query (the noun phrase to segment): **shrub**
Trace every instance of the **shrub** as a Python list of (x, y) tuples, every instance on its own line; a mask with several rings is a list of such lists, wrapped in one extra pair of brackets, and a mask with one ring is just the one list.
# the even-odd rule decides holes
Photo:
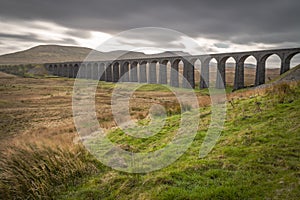
[(267, 95), (275, 97), (279, 103), (283, 103), (289, 101), (293, 98), (295, 94), (294, 85), (290, 83), (282, 82), (283, 83), (276, 84), (266, 90), (266, 93)]

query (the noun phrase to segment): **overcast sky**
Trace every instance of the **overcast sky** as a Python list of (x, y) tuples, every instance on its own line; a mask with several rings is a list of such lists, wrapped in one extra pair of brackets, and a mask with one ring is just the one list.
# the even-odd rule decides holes
[[(242, 51), (273, 48), (300, 47), (300, 0), (228, 0), (224, 1), (210, 0), (206, 1), (198, 0), (167, 1), (163, 0), (156, 1), (152, 0), (94, 0), (90, 1), (78, 0), (69, 1), (59, 0), (2, 0), (0, 7), (0, 54), (8, 53), (24, 49), (41, 44), (53, 44), (83, 46), (94, 48), (105, 40), (112, 37), (122, 31), (134, 28), (147, 27), (160, 27), (167, 28), (181, 32), (194, 39), (210, 53), (219, 52)], [(170, 37), (155, 38), (156, 44), (163, 43), (175, 44), (180, 38)], [(130, 40), (143, 37), (139, 35), (134, 35), (135, 38), (127, 38), (124, 42), (130, 43)]]

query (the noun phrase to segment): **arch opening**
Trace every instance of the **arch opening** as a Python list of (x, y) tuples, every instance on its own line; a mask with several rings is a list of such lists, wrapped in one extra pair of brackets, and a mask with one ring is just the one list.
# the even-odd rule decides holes
[(291, 56), (290, 61), (290, 67), (291, 69), (298, 66), (299, 64), (300, 66), (300, 52), (299, 52), (295, 53), (295, 54)]
[(208, 87), (214, 87), (216, 86), (217, 70), (217, 65), (218, 63), (216, 59), (215, 58), (211, 58), (213, 59), (210, 59), (209, 64), (209, 79), (210, 81)]
[(199, 89), (200, 80), (201, 64), (201, 63), (200, 59), (196, 59), (194, 63), (193, 62), (194, 66), (194, 73), (195, 87), (198, 87)]
[(254, 86), (255, 84), (256, 75), (257, 61), (255, 57), (251, 55), (252, 56), (248, 56), (244, 61), (244, 86), (248, 87), (249, 86)]
[(226, 87), (232, 87), (234, 86), (235, 74), (236, 64), (236, 60), (232, 57), (230, 57), (226, 59), (225, 64), (225, 83)]
[(280, 74), (281, 62), (281, 58), (276, 54), (271, 54), (266, 58), (265, 65), (265, 83), (267, 83), (273, 80), (279, 76)]

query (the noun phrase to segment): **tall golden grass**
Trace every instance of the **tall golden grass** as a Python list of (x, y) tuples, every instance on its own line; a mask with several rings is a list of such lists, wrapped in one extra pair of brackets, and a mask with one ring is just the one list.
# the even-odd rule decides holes
[(0, 194), (3, 199), (51, 199), (53, 194), (62, 189), (75, 184), (79, 182), (82, 177), (98, 172), (97, 171), (96, 163), (84, 148), (79, 144), (71, 144), (67, 142), (64, 143), (60, 141), (56, 145), (54, 140), (49, 140), (43, 139), (43, 142), (36, 142), (30, 139), (23, 144), (20, 137), (17, 141), (6, 146), (5, 150), (2, 150), (0, 164)]
[(265, 93), (268, 95), (273, 96), (275, 100), (277, 100), (278, 103), (283, 103), (289, 101), (293, 101), (295, 94), (295, 88), (300, 85), (300, 81), (290, 81), (288, 82), (282, 82), (274, 84), (273, 83), (270, 87), (266, 88)]

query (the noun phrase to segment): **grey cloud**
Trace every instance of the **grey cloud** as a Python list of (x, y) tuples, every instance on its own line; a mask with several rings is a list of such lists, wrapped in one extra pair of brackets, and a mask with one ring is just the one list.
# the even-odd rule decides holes
[(184, 34), (171, 30), (158, 28), (152, 27), (154, 28), (148, 27), (150, 28), (136, 29), (130, 30), (122, 33), (116, 37), (119, 43), (126, 44), (138, 47), (144, 47), (148, 46), (151, 47), (166, 48), (170, 49), (171, 48), (183, 48), (186, 46), (181, 42), (180, 41), (184, 35)]
[(34, 42), (39, 41), (37, 38), (37, 36), (33, 34), (22, 34), (24, 35), (16, 34), (12, 34), (0, 33), (0, 38), (9, 38), (19, 40), (25, 40)]
[(28, 20), (41, 20), (52, 21), (61, 25), (74, 29), (78, 29), (77, 34), (74, 31), (68, 34), (75, 34), (81, 37), (88, 37), (87, 32), (91, 30), (114, 33), (132, 28), (150, 26), (155, 26), (175, 29), (193, 37), (199, 36), (242, 44), (246, 44), (256, 42), (260, 42), (270, 44), (277, 44), (285, 42), (292, 42), (300, 44), (300, 31), (299, 20), (300, 14), (298, 10), (300, 4), (300, 0), (253, 0), (249, 1), (233, 0), (222, 1), (212, 0), (208, 1), (200, 0), (170, 1), (163, 0), (157, 1), (125, 0), (93, 0), (86, 2), (78, 0), (71, 1), (57, 1), (59, 0), (46, 1), (30, 0), (26, 1), (10, 0), (1, 3), (0, 12), (0, 16), (13, 19)]
[(168, 47), (168, 49), (184, 49), (185, 47), (185, 45), (184, 44), (179, 42), (177, 43), (173, 43), (166, 41), (168, 42), (158, 42), (156, 41), (150, 45), (145, 41), (144, 43), (142, 42), (131, 41), (129, 38), (126, 40), (117, 40), (117, 43), (118, 41), (120, 45), (127, 45), (135, 47), (151, 47), (164, 48)]
[(61, 40), (48, 40), (40, 39), (37, 35), (30, 33), (32, 34), (22, 34), (24, 35), (18, 34), (10, 34), (0, 33), (0, 38), (12, 39), (20, 41), (31, 42), (49, 43), (58, 43), (73, 44), (77, 44), (77, 43), (74, 39), (68, 38), (64, 38)]
[(126, 39), (130, 38), (131, 39), (148, 40), (158, 42), (170, 42), (180, 40), (183, 35), (184, 37), (184, 34), (178, 33), (171, 30), (166, 29), (162, 29), (153, 27), (154, 28), (148, 27), (150, 28), (139, 29), (127, 31), (123, 33), (120, 34), (120, 37), (122, 37)]
[(299, 43), (300, 41), (300, 36), (298, 32), (287, 32), (285, 33), (267, 33), (262, 35), (258, 35), (242, 34), (238, 36), (232, 37), (232, 40), (236, 43), (240, 44), (244, 44), (245, 42), (243, 41), (252, 41), (258, 43), (273, 44), (278, 45), (281, 43), (287, 42)]
[(214, 46), (218, 48), (228, 48), (231, 46), (229, 44), (223, 43), (215, 43)]
[(89, 38), (91, 37), (91, 33), (89, 31), (77, 30), (69, 30), (65, 32), (68, 36), (69, 35), (81, 38)]

